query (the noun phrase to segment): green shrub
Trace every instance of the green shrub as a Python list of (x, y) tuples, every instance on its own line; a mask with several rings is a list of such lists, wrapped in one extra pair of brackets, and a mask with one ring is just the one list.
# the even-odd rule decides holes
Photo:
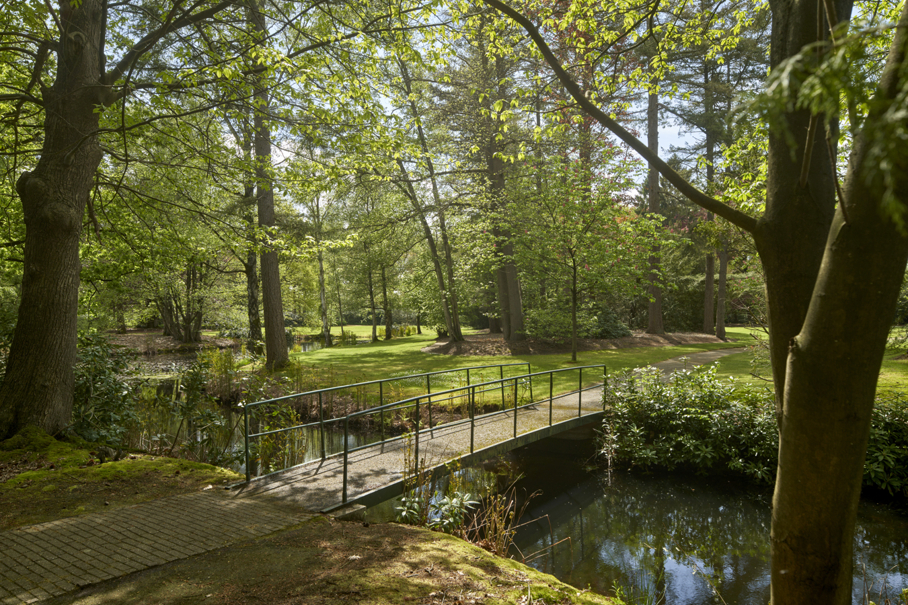
[(625, 373), (610, 379), (605, 395), (606, 413), (604, 432), (606, 439), (604, 453), (609, 456), (613, 465), (625, 463), (645, 468), (658, 467), (669, 469), (681, 468), (703, 472), (710, 470), (729, 470), (745, 474), (761, 482), (770, 482), (774, 477), (778, 444), (772, 394), (766, 390), (721, 380), (716, 377), (717, 364), (675, 373), (670, 382), (663, 382), (662, 373), (654, 367)]
[[(667, 383), (656, 368), (629, 371), (610, 378), (604, 397), (606, 408), (601, 452), (608, 458), (610, 466), (623, 465), (644, 468), (685, 469), (699, 472), (728, 471), (744, 475), (763, 483), (774, 482), (777, 463), (778, 436), (773, 395), (769, 388), (737, 384), (732, 379), (720, 380), (716, 374), (718, 363), (675, 373)], [(864, 485), (886, 491), (891, 494), (908, 495), (908, 398), (900, 394), (888, 393), (878, 399), (874, 410), (864, 473)]]
[(590, 335), (593, 338), (608, 339), (630, 336), (632, 331), (621, 321), (616, 313), (609, 307), (602, 306), (598, 309), (594, 319), (594, 325)]
[(908, 399), (902, 394), (888, 393), (878, 398), (871, 423), (871, 430), (864, 470), (864, 484), (888, 491), (891, 494), (899, 493), (908, 495)]
[(125, 446), (125, 438), (131, 426), (138, 422), (134, 409), (137, 387), (128, 382), (130, 354), (113, 346), (100, 334), (80, 336), (76, 367), (74, 368), (75, 378), (72, 430), (88, 442), (104, 442), (112, 445)]

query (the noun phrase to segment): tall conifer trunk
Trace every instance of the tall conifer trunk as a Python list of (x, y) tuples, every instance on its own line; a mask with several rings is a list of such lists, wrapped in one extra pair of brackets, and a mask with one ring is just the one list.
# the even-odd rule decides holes
[[(261, 273), (265, 336), (266, 367), (271, 371), (287, 366), (289, 359), (283, 313), (278, 254), (271, 246), (266, 244), (261, 254)], [(269, 124), (270, 100), (264, 75), (258, 75), (256, 80), (254, 119), (255, 140), (254, 144), (257, 188), (257, 210), (259, 226), (267, 229), (275, 226), (271, 133)], [(258, 40), (263, 40), (267, 34), (265, 19), (259, 4), (260, 0), (248, 0), (250, 5), (250, 24)]]
[[(647, 334), (665, 334), (662, 310), (662, 291), (659, 283), (658, 268), (658, 249), (648, 259), (650, 272), (648, 278), (648, 292), (650, 299), (648, 304), (647, 325)], [(658, 93), (654, 90), (648, 94), (647, 123), (647, 130), (648, 146), (654, 153), (658, 153)], [(654, 166), (649, 167), (647, 182), (648, 212), (655, 214), (660, 213), (659, 190), (659, 175)]]

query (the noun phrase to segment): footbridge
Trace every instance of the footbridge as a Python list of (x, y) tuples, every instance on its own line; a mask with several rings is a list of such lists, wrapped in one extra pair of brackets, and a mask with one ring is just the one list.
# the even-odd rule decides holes
[[(246, 482), (235, 487), (241, 494), (272, 495), (314, 511), (330, 512), (345, 507), (371, 506), (403, 492), (406, 480), (418, 469), (431, 471), (439, 477), (455, 464), (466, 466), (551, 436), (597, 426), (602, 421), (602, 388), (607, 374), (605, 365), (581, 366), (533, 373), (528, 363), (480, 366), (404, 376), (306, 392), (247, 405), (244, 409)], [(309, 420), (287, 425), (292, 419)]]
[[(246, 481), (233, 487), (242, 495), (271, 495), (312, 511), (333, 512), (346, 507), (372, 506), (402, 493), (416, 470), (431, 470), (436, 477), (446, 474), (451, 467), (470, 465), (548, 437), (587, 438), (603, 419), (602, 391), (608, 375), (603, 364), (534, 372), (528, 363), (481, 366), (402, 376), (306, 392), (246, 405), (244, 409)], [(711, 362), (744, 349), (720, 349), (653, 364), (667, 374), (685, 367)]]

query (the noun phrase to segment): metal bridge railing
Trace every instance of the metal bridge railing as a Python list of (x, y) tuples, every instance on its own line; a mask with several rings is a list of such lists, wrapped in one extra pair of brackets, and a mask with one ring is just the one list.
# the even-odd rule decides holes
[[(526, 367), (526, 376), (532, 368), (528, 362), (475, 366), (400, 376), (314, 390), (251, 403), (243, 406), (245, 475), (248, 483), (252, 478), (252, 464), (250, 445), (250, 440), (263, 437), (288, 433), (318, 427), (321, 459), (325, 459), (328, 455), (325, 440), (326, 428), (344, 420), (348, 415), (337, 417), (326, 417), (325, 408), (325, 396), (334, 396), (345, 391), (353, 391), (358, 397), (367, 388), (377, 385), (379, 405), (359, 412), (366, 412), (370, 410), (380, 410), (382, 414), (380, 425), (380, 442), (386, 442), (384, 432), (385, 424), (384, 411), (397, 404), (384, 405), (386, 386), (396, 382), (411, 383), (425, 379), (425, 397), (436, 395), (432, 393), (434, 378), (437, 384), (439, 378), (447, 378), (464, 372), (468, 388), (471, 384), (471, 370), (474, 378), (479, 370), (498, 369), (499, 381), (508, 380), (505, 376), (505, 368)], [(307, 402), (311, 398), (317, 398), (318, 420), (312, 422), (294, 425), (266, 431), (250, 433), (250, 415), (258, 407), (288, 406), (298, 402)], [(504, 386), (501, 390), (502, 405), (505, 399)], [(274, 472), (288, 470), (284, 468)]]
[[(373, 443), (349, 448), (349, 423), (350, 419), (369, 414), (380, 413), (386, 408), (394, 406), (398, 409), (415, 408), (416, 430), (412, 432), (414, 439), (414, 459), (418, 466), (420, 434), (435, 430), (440, 426), (448, 427), (470, 422), (470, 454), (475, 452), (475, 429), (476, 421), (475, 406), (477, 389), (502, 390), (502, 409), (478, 415), (485, 418), (513, 412), (513, 438), (517, 438), (517, 414), (519, 409), (535, 405), (542, 402), (534, 401), (532, 395), (532, 378), (539, 376), (549, 376), (549, 412), (548, 427), (553, 425), (554, 375), (563, 372), (578, 371), (578, 402), (577, 417), (582, 416), (582, 396), (584, 392), (598, 387), (599, 384), (583, 387), (583, 369), (602, 369), (603, 385), (606, 379), (606, 366), (602, 364), (559, 369), (539, 372), (485, 382), (463, 387), (458, 387), (436, 393), (432, 396), (416, 396), (383, 406), (350, 414), (344, 417), (343, 485), (342, 492), (342, 502), (347, 503), (348, 471), (348, 459), (350, 454), (377, 445)], [(431, 419), (431, 404), (436, 402), (430, 400), (436, 396), (451, 396), (464, 390), (468, 391), (469, 410), (469, 418), (433, 427)], [(423, 399), (428, 399), (428, 428), (418, 428), (421, 421), (420, 405)], [(518, 387), (521, 383), (528, 387), (530, 401), (519, 405)], [(504, 406), (504, 389), (512, 383), (514, 387), (507, 390), (513, 394), (512, 406), (508, 407)], [(574, 392), (559, 394), (559, 398)], [(403, 439), (404, 434), (393, 439)]]
[[(277, 402), (285, 402), (295, 396), (284, 397), (250, 404), (244, 408), (246, 480), (250, 482), (250, 439), (317, 426), (321, 429), (322, 459), (326, 457), (324, 446), (324, 428), (331, 424), (343, 423), (343, 478), (342, 501), (346, 504), (348, 493), (349, 455), (355, 452), (412, 436), (414, 440), (414, 460), (419, 460), (420, 434), (470, 422), (470, 453), (475, 452), (475, 431), (477, 418), (488, 418), (496, 415), (513, 413), (512, 437), (517, 438), (517, 413), (519, 409), (543, 403), (544, 399), (535, 402), (532, 392), (533, 379), (548, 377), (548, 426), (553, 425), (553, 403), (556, 398), (577, 394), (577, 417), (582, 416), (583, 393), (599, 386), (599, 382), (583, 387), (583, 371), (601, 369), (603, 384), (607, 378), (605, 364), (576, 367), (530, 373), (473, 383), (431, 393), (431, 383), (427, 393), (347, 414), (337, 418), (326, 419), (322, 416), (315, 422), (254, 433), (249, 432), (249, 408)], [(350, 422), (371, 415), (378, 415), (382, 429), (379, 441), (355, 447), (350, 446)], [(386, 438), (384, 430), (385, 415), (390, 413), (399, 414), (409, 422), (411, 409), (413, 430), (404, 434)], [(468, 410), (467, 417), (441, 424), (433, 424), (433, 408), (447, 403), (449, 412), (458, 402)], [(554, 375), (565, 372), (578, 372), (577, 389), (555, 395)], [(500, 394), (500, 410), (477, 414), (477, 402), (488, 402), (490, 393)], [(529, 364), (505, 364), (501, 366), (487, 366), (473, 367), (468, 370), (485, 369), (499, 367), (502, 375), (504, 367)], [(301, 396), (349, 387), (358, 385), (347, 385), (296, 395)], [(385, 380), (359, 384), (376, 384)], [(291, 466), (274, 472), (285, 472)], [(527, 396), (522, 403), (521, 393)], [(453, 371), (464, 371), (468, 368), (461, 368)]]

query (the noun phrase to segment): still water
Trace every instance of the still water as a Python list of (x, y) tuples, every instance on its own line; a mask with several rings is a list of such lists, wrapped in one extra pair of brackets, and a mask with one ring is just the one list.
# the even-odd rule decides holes
[[(722, 479), (665, 474), (654, 476), (615, 474), (610, 482), (603, 472), (584, 470), (583, 458), (547, 451), (541, 447), (529, 447), (513, 453), (524, 476), (517, 485), (525, 493), (542, 492), (529, 501), (523, 520), (532, 522), (519, 531), (515, 543), (525, 558), (537, 557), (528, 563), (572, 585), (611, 595), (616, 583), (639, 602), (656, 602), (642, 597), (664, 595), (664, 603), (675, 605), (700, 605), (721, 603), (716, 593), (729, 605), (765, 605), (769, 600), (769, 566), (770, 490)], [(908, 584), (908, 516), (889, 507), (865, 502), (861, 505), (855, 541), (854, 603), (866, 603), (865, 592), (878, 604), (887, 596), (894, 600)], [(569, 541), (550, 547), (566, 537)]]

